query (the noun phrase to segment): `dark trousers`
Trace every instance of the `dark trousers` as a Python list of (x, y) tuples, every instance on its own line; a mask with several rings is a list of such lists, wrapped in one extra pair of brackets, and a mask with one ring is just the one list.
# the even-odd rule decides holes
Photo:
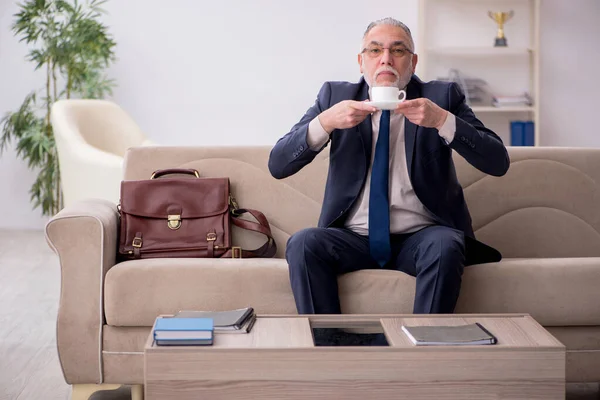
[[(370, 255), (368, 237), (359, 235), (346, 229), (336, 228), (308, 228), (293, 235), (287, 243), (286, 258), (289, 265), (290, 280), (298, 312), (302, 314), (341, 314), (337, 280), (338, 275), (363, 269), (377, 269), (381, 268)], [(392, 258), (383, 268), (397, 270), (416, 277), (416, 289), (413, 312), (418, 314), (441, 313), (453, 313), (459, 294), (464, 263), (464, 235), (461, 231), (438, 225), (433, 225), (411, 234), (391, 235)]]

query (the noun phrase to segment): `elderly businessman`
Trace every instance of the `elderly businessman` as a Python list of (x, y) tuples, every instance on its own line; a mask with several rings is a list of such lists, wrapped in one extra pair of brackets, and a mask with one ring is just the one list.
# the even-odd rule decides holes
[[(298, 172), (326, 147), (330, 145), (330, 165), (318, 227), (305, 229), (294, 234), (288, 241), (286, 253), (292, 287), (298, 312), (302, 314), (341, 313), (337, 281), (338, 275), (362, 269), (391, 269), (417, 277), (413, 313), (453, 313), (458, 298), (464, 265), (501, 260), (499, 252), (475, 239), (468, 210), (452, 159), (452, 149), (481, 172), (496, 176), (504, 175), (509, 167), (508, 153), (500, 138), (477, 119), (456, 83), (433, 81), (424, 83), (414, 73), (418, 59), (409, 27), (394, 19), (386, 18), (370, 24), (364, 34), (358, 62), (363, 77), (358, 83), (326, 82), (319, 92), (315, 103), (292, 129), (276, 143), (270, 155), (269, 168), (274, 177), (280, 179)], [(390, 86), (405, 90), (407, 99), (390, 111), (378, 109), (369, 103), (372, 87)]]

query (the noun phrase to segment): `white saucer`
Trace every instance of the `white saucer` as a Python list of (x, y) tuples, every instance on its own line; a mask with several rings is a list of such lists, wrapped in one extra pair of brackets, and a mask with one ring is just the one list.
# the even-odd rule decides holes
[(405, 100), (398, 100), (394, 101), (371, 101), (365, 102), (365, 104), (384, 110), (392, 110), (396, 109), (396, 106), (404, 101)]

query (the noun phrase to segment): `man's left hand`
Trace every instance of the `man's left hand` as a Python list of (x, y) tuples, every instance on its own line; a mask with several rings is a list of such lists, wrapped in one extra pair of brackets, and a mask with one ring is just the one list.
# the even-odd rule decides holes
[(417, 125), (425, 127), (440, 129), (446, 120), (448, 112), (427, 98), (417, 98), (419, 99), (407, 100), (400, 103), (396, 108), (394, 112), (404, 114), (409, 121)]

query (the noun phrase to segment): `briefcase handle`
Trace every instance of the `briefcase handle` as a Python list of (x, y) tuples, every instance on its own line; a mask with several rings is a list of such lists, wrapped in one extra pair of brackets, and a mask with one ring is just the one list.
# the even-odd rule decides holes
[(150, 179), (155, 179), (160, 177), (163, 176), (171, 174), (179, 174), (192, 175), (196, 177), (196, 178), (200, 178), (199, 172), (197, 170), (193, 169), (172, 168), (170, 169), (165, 169), (154, 171)]

